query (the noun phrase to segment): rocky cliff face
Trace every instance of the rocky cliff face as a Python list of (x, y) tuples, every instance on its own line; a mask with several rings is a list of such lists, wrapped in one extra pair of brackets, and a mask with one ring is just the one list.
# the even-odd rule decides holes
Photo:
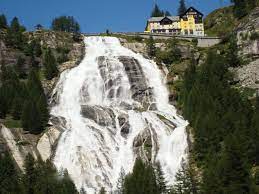
[(245, 65), (244, 65), (233, 70), (236, 76), (235, 78), (238, 83), (243, 87), (246, 87), (255, 89), (259, 92), (259, 35), (258, 37), (259, 31), (259, 8), (255, 8), (247, 18), (238, 26), (236, 30), (237, 32), (237, 38), (238, 42), (237, 42), (240, 50), (239, 55), (241, 57), (246, 61)]

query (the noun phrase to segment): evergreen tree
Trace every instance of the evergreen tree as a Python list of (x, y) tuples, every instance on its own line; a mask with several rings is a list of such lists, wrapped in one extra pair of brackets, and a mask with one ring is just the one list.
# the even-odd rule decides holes
[(162, 170), (161, 165), (160, 163), (157, 164), (156, 173), (156, 181), (158, 186), (158, 190), (160, 194), (162, 194), (167, 193), (167, 189), (166, 182), (164, 178), (164, 174)]
[(55, 31), (62, 31), (67, 32), (78, 33), (80, 32), (80, 28), (79, 24), (75, 19), (73, 16), (61, 16), (57, 18), (55, 18), (52, 22), (52, 24), (51, 28)]
[(150, 36), (147, 42), (147, 52), (150, 57), (155, 57), (156, 55), (156, 49), (155, 42), (152, 36)]
[(230, 1), (234, 3), (234, 13), (235, 17), (240, 18), (244, 17), (247, 13), (247, 0), (232, 0)]
[(24, 105), (21, 118), (22, 122), (22, 126), (24, 130), (28, 130), (31, 133), (36, 133), (36, 134), (42, 131), (43, 130), (42, 127), (40, 117), (40, 113), (34, 100), (30, 99), (31, 100), (27, 100)]
[(62, 190), (60, 192), (64, 194), (76, 194), (78, 193), (76, 189), (75, 185), (71, 179), (66, 169), (63, 173), (62, 182), (61, 180)]
[(25, 32), (25, 28), (22, 26), (21, 26), (17, 17), (14, 17), (12, 21), (11, 22), (10, 26), (7, 30), (7, 34), (6, 39), (7, 44), (14, 47), (19, 49), (23, 49), (25, 45), (26, 40), (24, 35), (23, 34), (24, 30)]
[(252, 134), (254, 144), (255, 146), (255, 158), (254, 160), (256, 165), (259, 165), (259, 140), (258, 142), (259, 136), (259, 118), (258, 120), (259, 116), (259, 96), (257, 96), (256, 101), (255, 109), (254, 114), (252, 120), (252, 128), (254, 132), (253, 136)]
[(164, 16), (164, 12), (161, 10), (160, 9), (158, 5), (156, 3), (155, 6), (152, 11), (151, 16), (152, 17), (160, 17)]
[(1, 15), (0, 16), (0, 29), (6, 29), (8, 27), (6, 18), (4, 14), (3, 14)]
[(166, 11), (165, 14), (165, 16), (171, 16), (171, 13), (168, 11)]
[(181, 58), (181, 51), (177, 46), (177, 41), (174, 37), (172, 40), (171, 38), (168, 42), (168, 45), (167, 46), (169, 51), (169, 55), (171, 60), (171, 64), (173, 62), (178, 62)]
[(49, 113), (48, 108), (47, 99), (44, 93), (42, 93), (40, 97), (38, 99), (37, 104), (37, 108), (39, 112), (40, 122), (41, 129), (45, 129), (43, 128), (47, 125), (49, 118)]
[(43, 64), (45, 68), (45, 75), (46, 79), (50, 80), (56, 76), (58, 75), (58, 71), (57, 67), (56, 60), (50, 48), (49, 48), (45, 51), (43, 61)]
[(32, 69), (29, 74), (27, 84), (27, 89), (29, 92), (30, 97), (36, 101), (38, 101), (38, 100), (42, 94), (43, 95), (44, 95), (44, 91), (40, 80), (39, 77), (38, 72), (34, 69)]
[(124, 194), (157, 194), (159, 193), (159, 189), (157, 184), (156, 181), (155, 173), (153, 167), (149, 164), (145, 165), (141, 159), (136, 159), (135, 164), (133, 170), (133, 172), (125, 177), (124, 186)]
[(16, 96), (13, 101), (12, 104), (13, 102), (12, 116), (14, 120), (19, 120), (21, 117), (23, 106), (23, 100), (20, 98), (22, 97)]
[(23, 57), (19, 56), (16, 63), (15, 68), (15, 70), (17, 74), (20, 79), (25, 79), (27, 75), (26, 76), (25, 65), (25, 59)]
[(179, 4), (178, 13), (179, 16), (182, 16), (187, 10), (185, 3), (185, 0), (180, 0)]
[(32, 155), (30, 154), (29, 153), (26, 157), (24, 165), (25, 173), (23, 179), (25, 187), (26, 193), (29, 194), (36, 194), (35, 189), (35, 185), (37, 185), (37, 179), (38, 177), (36, 171), (37, 173), (36, 165), (35, 161)]
[(15, 168), (14, 162), (13, 161), (11, 157), (8, 153), (3, 153), (5, 154), (0, 154), (0, 193), (3, 194), (13, 194), (22, 193), (20, 189), (20, 184), (18, 174)]
[(237, 44), (236, 35), (232, 35), (230, 38), (229, 42), (229, 46), (227, 50), (226, 56), (227, 58), (227, 63), (228, 63), (230, 67), (236, 67), (240, 66), (240, 60), (238, 56), (238, 48)]
[(251, 177), (245, 158), (243, 158), (243, 154), (245, 153), (244, 148), (241, 142), (238, 138), (239, 135), (230, 135), (225, 141), (225, 148), (222, 156), (220, 162), (219, 160), (219, 165), (218, 169), (221, 176), (220, 182), (220, 186), (222, 186), (223, 193), (229, 194), (244, 193), (254, 193)]
[(199, 193), (198, 184), (197, 180), (195, 179), (193, 171), (190, 167), (189, 165), (183, 163), (181, 168), (177, 173), (175, 177), (175, 183), (170, 193), (171, 194), (197, 194)]

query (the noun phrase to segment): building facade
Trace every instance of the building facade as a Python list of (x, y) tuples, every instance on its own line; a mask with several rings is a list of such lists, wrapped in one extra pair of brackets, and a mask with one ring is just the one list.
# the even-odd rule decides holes
[(152, 33), (162, 33), (178, 35), (200, 36), (204, 36), (204, 35), (203, 14), (191, 6), (183, 15), (179, 16), (174, 16), (154, 17), (150, 18), (147, 23), (146, 30), (145, 32)]

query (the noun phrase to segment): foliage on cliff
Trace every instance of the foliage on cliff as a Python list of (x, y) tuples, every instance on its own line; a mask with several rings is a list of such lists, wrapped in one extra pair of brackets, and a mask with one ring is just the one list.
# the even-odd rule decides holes
[(80, 31), (80, 26), (78, 22), (77, 22), (73, 16), (62, 16), (55, 18), (52, 22), (52, 27), (51, 25), (52, 30), (57, 31), (62, 31), (66, 32), (79, 33)]
[(255, 193), (255, 182), (252, 177), (251, 170), (253, 165), (258, 165), (259, 148), (258, 146), (259, 130), (257, 122), (253, 121), (258, 115), (258, 103), (254, 107), (248, 99), (242, 98), (239, 92), (230, 85), (232, 77), (228, 70), (230, 66), (228, 58), (211, 51), (208, 55), (206, 62), (198, 68), (194, 64), (190, 64), (189, 68), (186, 70), (181, 94), (181, 101), (185, 118), (187, 118), (194, 129), (194, 153), (197, 163), (203, 170), (203, 182), (202, 191), (205, 193)]
[(234, 16), (233, 11), (233, 6), (228, 7), (222, 8), (221, 8), (214, 11), (207, 16), (204, 21), (205, 33), (210, 36), (216, 36), (223, 37), (227, 34), (232, 32), (238, 21), (237, 20)]
[(50, 161), (44, 162), (40, 160), (35, 161), (31, 155), (29, 155), (26, 157), (24, 169), (25, 168), (23, 173), (18, 172), (12, 159), (9, 154), (5, 153), (6, 154), (0, 155), (0, 193), (7, 194), (18, 194), (16, 193), (23, 194), (58, 194), (56, 193), (65, 194), (78, 194), (77, 190), (76, 190), (75, 186), (66, 172), (59, 174), (53, 165)]

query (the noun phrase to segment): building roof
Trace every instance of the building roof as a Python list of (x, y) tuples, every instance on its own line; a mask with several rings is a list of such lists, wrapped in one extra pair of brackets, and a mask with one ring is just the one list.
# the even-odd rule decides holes
[(199, 11), (193, 7), (191, 7), (187, 9), (184, 14), (180, 15), (182, 16), (186, 15), (188, 12), (193, 11), (194, 11), (203, 16), (203, 14)]
[(180, 17), (178, 16), (165, 16), (163, 17), (152, 17), (147, 21), (150, 22), (159, 22), (165, 18), (167, 18), (171, 20), (172, 21), (179, 21), (180, 19)]

